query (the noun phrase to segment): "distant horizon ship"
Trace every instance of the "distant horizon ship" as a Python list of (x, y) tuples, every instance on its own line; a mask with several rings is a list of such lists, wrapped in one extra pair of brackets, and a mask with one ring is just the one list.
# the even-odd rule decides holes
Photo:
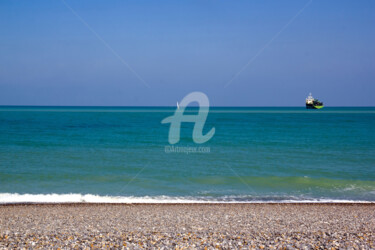
[(323, 102), (321, 102), (317, 99), (313, 98), (312, 94), (310, 92), (309, 95), (306, 99), (306, 109), (320, 109), (324, 107)]

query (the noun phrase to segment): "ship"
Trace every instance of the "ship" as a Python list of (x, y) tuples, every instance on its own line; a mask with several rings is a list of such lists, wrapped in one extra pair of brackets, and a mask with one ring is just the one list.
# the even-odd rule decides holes
[(324, 107), (323, 102), (321, 102), (317, 99), (313, 98), (312, 94), (310, 93), (308, 97), (306, 99), (306, 109), (320, 109)]

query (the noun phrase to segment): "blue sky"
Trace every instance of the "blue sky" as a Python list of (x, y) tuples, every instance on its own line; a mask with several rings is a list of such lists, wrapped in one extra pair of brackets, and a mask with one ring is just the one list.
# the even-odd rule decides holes
[[(369, 1), (250, 1), (151, 1), (139, 0), (129, 1), (65, 0), (70, 9), (60, 0), (11, 1), (5, 0), (0, 2), (0, 105), (76, 105), (145, 106), (173, 105), (191, 91), (205, 92), (214, 106), (303, 106), (306, 97), (310, 91), (328, 106), (375, 106), (375, 27), (375, 1)], [(257, 54), (259, 55), (227, 86), (227, 83)], [(148, 87), (123, 63), (127, 63), (145, 82)]]

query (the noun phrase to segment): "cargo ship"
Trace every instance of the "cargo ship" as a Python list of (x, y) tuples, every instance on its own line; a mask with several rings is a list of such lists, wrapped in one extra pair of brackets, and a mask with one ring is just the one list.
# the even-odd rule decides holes
[(317, 99), (314, 99), (311, 93), (310, 93), (308, 97), (306, 99), (306, 108), (309, 109), (320, 109), (324, 107), (323, 102), (321, 102)]

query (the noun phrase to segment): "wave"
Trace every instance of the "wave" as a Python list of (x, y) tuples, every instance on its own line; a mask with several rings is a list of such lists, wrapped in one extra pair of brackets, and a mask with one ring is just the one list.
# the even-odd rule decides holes
[(240, 196), (225, 196), (217, 198), (197, 197), (183, 197), (161, 196), (145, 196), (141, 197), (131, 196), (103, 196), (92, 194), (76, 194), (72, 193), (68, 194), (29, 194), (7, 193), (0, 193), (0, 204), (20, 204), (31, 203), (35, 204), (54, 203), (92, 203), (115, 204), (138, 204), (142, 203), (150, 204), (161, 203), (165, 204), (184, 203), (254, 203), (375, 203), (374, 201), (357, 200), (331, 199), (303, 198), (299, 197), (262, 197)]

